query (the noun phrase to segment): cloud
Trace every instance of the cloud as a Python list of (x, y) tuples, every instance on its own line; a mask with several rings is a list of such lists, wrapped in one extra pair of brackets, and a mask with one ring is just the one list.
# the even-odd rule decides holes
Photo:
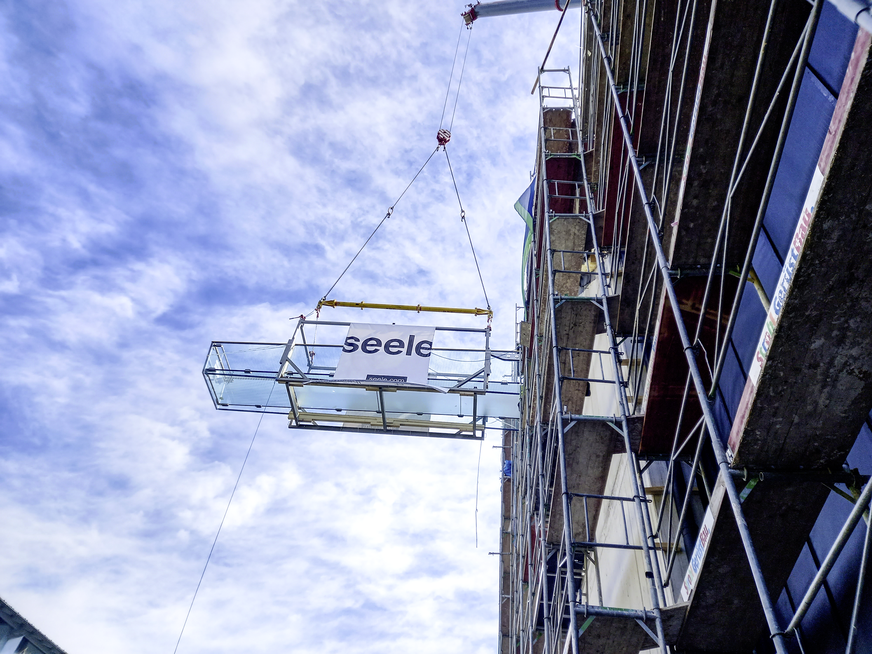
[[(200, 370), (211, 339), (282, 343), (292, 334), (292, 318), (311, 311), (434, 149), (463, 6), (406, 3), (198, 2), (78, 0), (58, 3), (45, 0), (0, 8), (0, 309), (4, 346), (0, 352), (0, 550), (0, 594), (68, 652), (171, 651), (260, 417), (213, 410)], [(499, 436), (494, 432), (482, 447), (480, 474), (477, 443), (415, 438), (290, 431), (280, 416), (265, 415), (185, 632), (179, 652), (492, 651), (497, 629), (497, 558), (486, 554), (499, 548)], [(523, 226), (511, 206), (529, 182), (536, 140), (537, 99), (528, 92), (556, 18), (540, 14), (476, 24), (452, 132), (451, 163), (495, 317), (493, 346), (512, 349)], [(338, 299), (481, 306), (484, 301), (445, 156), (438, 152), (334, 291)], [(360, 319), (360, 311), (328, 309), (330, 319)], [(426, 323), (436, 317), (414, 315), (370, 319)], [(451, 324), (482, 326), (482, 319), (461, 317)], [(476, 526), (476, 478), (481, 475)]]

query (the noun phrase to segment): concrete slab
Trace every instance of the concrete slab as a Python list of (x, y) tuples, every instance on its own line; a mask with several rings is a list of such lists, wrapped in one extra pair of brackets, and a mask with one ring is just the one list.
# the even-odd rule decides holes
[(851, 65), (817, 169), (826, 174), (815, 212), (799, 222), (811, 220), (786, 298), (774, 297), (766, 329), (775, 324), (767, 354), (761, 345), (756, 357), (764, 361), (756, 387), (749, 378), (739, 407), (730, 440), (736, 466), (820, 469), (841, 465), (854, 442), (872, 403), (872, 287), (867, 280), (872, 279), (872, 169), (868, 164), (872, 143), (872, 66), (869, 55), (869, 37), (861, 32)]
[[(720, 479), (713, 493), (711, 508), (714, 518), (709, 543), (695, 587), (691, 596), (687, 617), (678, 642), (678, 648), (689, 651), (734, 653), (751, 651), (766, 627), (765, 620), (747, 559), (723, 485)], [(784, 585), (829, 494), (829, 490), (819, 482), (766, 479), (755, 484), (742, 505), (768, 588), (776, 595)]]
[[(591, 301), (587, 300), (564, 301), (555, 309), (557, 342), (560, 347), (569, 348), (592, 349), (595, 335), (601, 330), (603, 322), (602, 310)], [(566, 380), (561, 387), (563, 407), (567, 413), (581, 414), (587, 392), (588, 382)], [(586, 377), (590, 367), (591, 353), (563, 351), (560, 355), (562, 374), (569, 377), (571, 371), (576, 371), (575, 377)], [(550, 348), (550, 337), (545, 344), (549, 347), (540, 354), (543, 365), (543, 375), (544, 385), (543, 419), (547, 420), (552, 404), (554, 376), (551, 371), (553, 358)], [(547, 305), (540, 314), (540, 329), (550, 328), (546, 322)]]
[[(741, 0), (718, 0), (713, 2), (709, 17), (710, 47), (698, 78), (700, 93), (691, 147), (686, 151), (683, 180), (671, 223), (677, 220), (678, 226), (671, 244), (664, 243), (672, 267), (694, 266), (711, 260), (737, 148), (769, 8), (768, 3), (748, 3)], [(743, 260), (777, 138), (779, 120), (768, 122), (740, 183), (732, 196), (729, 240), (726, 252), (726, 267), (733, 267)], [(778, 5), (771, 32), (766, 44), (766, 56), (758, 90), (759, 98), (751, 117), (752, 132), (745, 145), (752, 139), (799, 37), (809, 13), (810, 5), (802, 2), (785, 2)], [(782, 93), (782, 107), (788, 93)]]
[[(624, 449), (621, 435), (606, 421), (579, 421), (565, 434), (565, 448), (567, 467), (567, 484), (569, 492), (600, 495), (604, 494), (611, 459), (614, 454)], [(574, 498), (571, 504), (573, 531), (572, 541), (591, 541), (595, 533), (602, 500), (587, 499), (587, 514), (582, 498)], [(562, 488), (559, 475), (559, 465), (555, 464), (552, 482), (550, 510), (546, 540), (553, 544), (559, 543), (563, 532), (563, 517)], [(634, 416), (628, 420), (632, 444), (641, 429), (641, 416)]]
[(589, 223), (578, 215), (564, 215), (555, 216), (550, 221), (550, 233), (552, 249), (552, 265), (555, 272), (554, 287), (556, 294), (564, 296), (576, 296), (580, 294), (581, 284), (589, 280), (592, 274), (596, 272), (596, 258), (580, 253), (585, 251), (588, 242), (587, 235)]

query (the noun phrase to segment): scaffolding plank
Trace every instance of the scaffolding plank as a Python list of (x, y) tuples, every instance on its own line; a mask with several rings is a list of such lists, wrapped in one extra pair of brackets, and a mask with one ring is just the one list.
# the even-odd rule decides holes
[(819, 199), (809, 198), (815, 212), (805, 211), (791, 249), (791, 257), (805, 225), (809, 225), (786, 297), (776, 293), (766, 323), (772, 341), (759, 346), (755, 357), (763, 362), (756, 385), (748, 378), (730, 439), (735, 465), (822, 468), (840, 466), (853, 444), (872, 403), (872, 288), (867, 281), (872, 277), (872, 211), (869, 204), (872, 175), (866, 162), (872, 149), (872, 132), (867, 128), (872, 120), (872, 64), (869, 59), (869, 36), (861, 31), (818, 165), (819, 174), (824, 176)]
[[(607, 421), (586, 421), (578, 421), (565, 435), (565, 447), (567, 470), (567, 486), (570, 493), (600, 495), (604, 494), (612, 454), (625, 450), (620, 435)], [(591, 498), (587, 500), (588, 507), (587, 516), (590, 521), (590, 537), (588, 537), (587, 522), (585, 518), (584, 503), (581, 498), (575, 498), (571, 506), (573, 530), (572, 541), (589, 541), (594, 539), (601, 504), (601, 500)], [(562, 488), (559, 477), (559, 467), (555, 465), (555, 470), (551, 493), (551, 508), (546, 538), (548, 543), (559, 544), (563, 531), (563, 517)], [(641, 415), (627, 419), (632, 442), (641, 425)]]
[[(656, 643), (634, 619), (619, 617), (591, 616), (585, 619), (581, 613), (579, 619), (580, 628), (579, 649), (580, 654), (638, 654), (641, 650), (657, 647)], [(681, 603), (661, 610), (666, 645), (672, 645), (677, 641), (687, 608), (687, 603)], [(645, 624), (652, 632), (657, 633), (654, 619), (648, 619)]]
[[(678, 642), (680, 648), (692, 651), (723, 652), (746, 652), (752, 650), (765, 629), (765, 620), (747, 559), (729, 503), (726, 499), (723, 483), (719, 478), (710, 505), (714, 520), (699, 575), (692, 593), (686, 621)], [(756, 482), (744, 500), (742, 506), (768, 588), (775, 592), (783, 587), (829, 494), (828, 488), (816, 482), (767, 479), (764, 474), (764, 480)]]

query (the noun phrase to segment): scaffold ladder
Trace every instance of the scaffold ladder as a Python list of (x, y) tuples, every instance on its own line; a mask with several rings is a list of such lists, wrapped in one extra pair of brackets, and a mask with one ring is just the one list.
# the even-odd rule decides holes
[[(569, 70), (540, 70), (539, 217), (545, 224), (539, 229), (547, 286), (533, 293), (540, 314), (534, 322), (536, 352), (533, 364), (536, 382), (535, 421), (524, 426), (535, 433), (540, 512), (537, 549), (541, 552), (536, 598), (541, 604), (545, 652), (580, 652), (580, 642), (592, 624), (612, 624), (621, 631), (638, 625), (664, 654), (667, 650), (661, 610), (666, 604), (659, 567), (652, 553), (654, 544), (641, 472), (632, 449), (629, 422), (631, 413), (627, 400), (618, 344), (613, 330), (610, 303), (619, 256), (609, 256), (599, 244), (590, 189), (576, 121), (577, 105)], [(631, 476), (633, 496), (618, 498), (596, 493), (574, 493), (567, 468), (567, 438), (571, 430), (584, 428), (618, 434)], [(603, 547), (640, 550), (649, 584), (650, 608), (636, 610), (604, 606), (597, 551)], [(593, 513), (606, 500), (628, 507), (640, 539), (633, 543), (629, 535), (622, 543), (597, 542)], [(594, 332), (607, 334), (608, 350), (594, 351), (593, 344), (564, 343), (558, 327), (559, 312), (570, 306)], [(597, 383), (614, 385), (618, 416), (582, 416), (578, 389)], [(560, 507), (552, 505), (549, 514), (562, 513), (560, 544), (549, 543), (544, 519), (547, 487), (554, 466), (559, 479)], [(593, 377), (586, 369), (594, 355), (610, 364), (612, 376)], [(561, 167), (564, 172), (571, 169), (576, 176), (563, 179), (548, 173)], [(562, 235), (572, 243), (552, 242), (552, 233), (562, 225)], [(588, 572), (597, 574), (596, 597), (591, 597)], [(563, 83), (550, 83), (554, 77), (565, 76)], [(550, 406), (546, 423), (542, 406)], [(584, 507), (573, 510), (573, 502)], [(571, 288), (578, 279), (578, 291)], [(567, 164), (549, 162), (563, 159)]]

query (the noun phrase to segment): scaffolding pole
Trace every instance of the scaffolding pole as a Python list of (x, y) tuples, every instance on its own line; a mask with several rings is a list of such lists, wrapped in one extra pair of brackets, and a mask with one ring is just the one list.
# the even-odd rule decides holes
[(660, 241), (658, 226), (651, 211), (651, 203), (647, 194), (638, 163), (626, 114), (623, 110), (603, 38), (595, 11), (588, 5), (583, 9), (595, 34), (596, 46), (600, 53), (609, 88), (618, 117), (629, 162), (635, 179), (637, 191), (647, 220), (650, 237), (666, 294), (675, 319), (681, 342), (705, 420), (718, 466), (734, 516), (772, 639), (778, 654), (787, 654), (783, 633), (779, 626), (772, 602), (741, 506), (738, 492), (730, 475), (726, 456), (709, 403), (705, 400), (707, 393), (684, 322), (670, 273), (670, 268)]

